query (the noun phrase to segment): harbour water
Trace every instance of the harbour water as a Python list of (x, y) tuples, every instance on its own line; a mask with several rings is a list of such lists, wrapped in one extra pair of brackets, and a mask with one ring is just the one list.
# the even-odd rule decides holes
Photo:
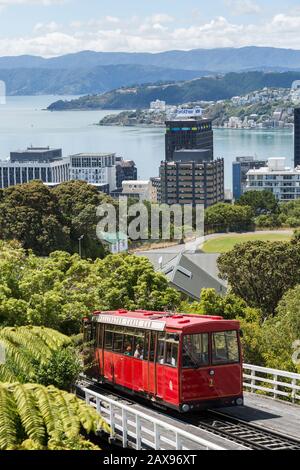
[[(30, 145), (37, 146), (52, 146), (62, 148), (64, 156), (81, 152), (113, 152), (127, 159), (133, 159), (137, 165), (139, 179), (145, 179), (157, 175), (160, 162), (164, 159), (164, 128), (126, 127), (102, 127), (94, 125), (103, 117), (108, 114), (114, 114), (119, 111), (73, 111), (49, 112), (44, 109), (51, 103), (63, 97), (47, 96), (21, 96), (19, 97), (7, 97), (6, 105), (0, 105), (0, 160), (8, 158), (10, 151), (25, 148)], [(215, 129), (214, 134), (214, 147), (215, 157), (223, 157), (225, 161), (225, 187), (230, 189), (232, 181), (232, 163), (237, 156), (257, 156), (257, 158), (286, 157), (288, 164), (292, 164), (293, 152), (293, 130), (241, 130)]]

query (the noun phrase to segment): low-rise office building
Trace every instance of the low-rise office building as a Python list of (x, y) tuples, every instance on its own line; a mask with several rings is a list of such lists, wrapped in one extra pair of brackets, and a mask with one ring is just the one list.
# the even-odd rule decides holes
[(244, 156), (242, 157), (237, 157), (235, 162), (233, 162), (232, 167), (232, 180), (233, 188), (232, 186), (233, 192), (232, 190), (234, 200), (238, 200), (242, 195), (245, 192), (247, 180), (247, 174), (249, 170), (253, 169), (257, 169), (266, 166), (267, 160), (257, 160), (252, 156)]
[(66, 159), (62, 159), (54, 162), (41, 162), (37, 161), (29, 162), (9, 161), (11, 160), (4, 161), (0, 161), (0, 189), (2, 189), (19, 184), (27, 183), (34, 180), (40, 180), (46, 183), (51, 183), (58, 184), (69, 180), (69, 161)]
[(271, 190), (278, 201), (288, 201), (298, 199), (300, 198), (300, 166), (293, 168), (286, 166), (286, 158), (269, 158), (267, 164), (267, 166), (256, 169), (249, 170), (247, 176), (246, 191), (255, 190)]
[(135, 180), (137, 181), (131, 180), (133, 181), (123, 181), (122, 186), (122, 192), (121, 196), (126, 196), (132, 198), (139, 199), (137, 200), (142, 201), (157, 202), (154, 200), (155, 194), (152, 184), (151, 180)]

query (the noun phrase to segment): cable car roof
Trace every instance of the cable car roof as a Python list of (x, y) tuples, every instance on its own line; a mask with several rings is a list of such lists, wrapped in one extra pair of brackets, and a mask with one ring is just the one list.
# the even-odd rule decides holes
[(220, 316), (209, 316), (193, 314), (188, 314), (139, 310), (134, 311), (120, 310), (116, 311), (97, 311), (93, 313), (94, 321), (107, 324), (124, 326), (157, 331), (165, 331), (166, 328), (169, 329), (183, 330), (187, 332), (191, 330), (200, 331), (204, 330), (208, 331), (233, 330), (240, 329), (240, 323), (235, 320), (226, 320)]

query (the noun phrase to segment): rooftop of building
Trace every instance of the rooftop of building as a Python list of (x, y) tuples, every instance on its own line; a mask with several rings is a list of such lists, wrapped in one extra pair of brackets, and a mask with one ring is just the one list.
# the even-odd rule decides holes
[(162, 160), (161, 163), (161, 165), (173, 166), (180, 165), (189, 165), (194, 163), (196, 165), (208, 165), (212, 164), (214, 165), (223, 161), (225, 160), (222, 158), (218, 158), (213, 160), (212, 159), (208, 160), (197, 160), (199, 161), (191, 160), (186, 160), (168, 161)]
[(135, 162), (132, 160), (116, 160), (116, 165), (119, 165), (123, 167), (130, 167), (135, 166)]
[(284, 158), (269, 158), (266, 163), (267, 163), (267, 166), (259, 167), (261, 168), (253, 169), (249, 170), (247, 174), (250, 175), (258, 175), (269, 174), (271, 173), (275, 175), (278, 174), (278, 175), (283, 174), (300, 174), (300, 165), (295, 168), (289, 167), (291, 166), (286, 166), (286, 159)]
[(90, 158), (98, 157), (115, 156), (115, 153), (111, 152), (96, 152), (94, 153), (89, 152), (85, 153), (79, 153), (70, 155), (70, 157), (89, 157), (87, 158), (92, 157)]
[(189, 118), (180, 117), (176, 118), (170, 119), (165, 122), (166, 125), (168, 125), (172, 123), (180, 123), (178, 122), (191, 124), (196, 123), (208, 123), (212, 122), (212, 120), (207, 118), (201, 117), (197, 118), (193, 117)]
[(12, 152), (10, 153), (42, 153), (56, 151), (60, 151), (63, 149), (57, 148), (52, 148), (48, 146), (46, 147), (36, 147), (30, 146), (32, 147), (28, 147), (25, 150), (19, 149)]
[(148, 180), (126, 180), (122, 182), (122, 185), (149, 185), (150, 181)]

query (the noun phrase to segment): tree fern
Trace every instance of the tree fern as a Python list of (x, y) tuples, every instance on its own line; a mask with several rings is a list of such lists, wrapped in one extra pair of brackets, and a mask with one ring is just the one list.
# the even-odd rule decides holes
[(73, 402), (76, 401), (75, 396), (66, 393), (53, 387), (48, 387), (51, 391), (51, 400), (57, 404), (57, 408), (59, 413), (60, 420), (62, 424), (64, 432), (67, 437), (71, 439), (75, 437), (80, 431), (81, 424), (78, 416), (76, 412), (76, 407)]
[(64, 435), (63, 422), (62, 424), (57, 402), (53, 401), (48, 388), (39, 385), (36, 389), (35, 398), (37, 402), (37, 405), (44, 420), (47, 431), (49, 438), (55, 441), (61, 441)]
[(19, 384), (14, 387), (13, 392), (14, 398), (18, 411), (21, 421), (22, 425), (27, 436), (39, 444), (43, 445), (45, 441), (46, 436), (46, 432), (45, 425), (44, 421), (34, 398), (33, 391), (31, 384)]
[(26, 326), (27, 327), (7, 327), (0, 329), (0, 343), (5, 347), (6, 363), (0, 367), (0, 380), (4, 382), (9, 381), (29, 382), (34, 380), (36, 369), (36, 364), (45, 364), (51, 358), (52, 354), (62, 347), (69, 345), (71, 341), (69, 338), (56, 331), (47, 328)]
[(44, 449), (56, 450), (63, 449), (97, 449), (94, 445), (83, 439), (80, 433), (83, 429), (88, 433), (95, 432), (101, 429), (109, 433), (109, 427), (97, 412), (73, 395), (51, 387), (46, 387), (36, 384), (0, 384), (0, 449), (4, 450), (13, 449), (33, 450)]
[(17, 413), (12, 395), (6, 387), (0, 387), (0, 449), (9, 449), (13, 448), (16, 444), (17, 440)]

